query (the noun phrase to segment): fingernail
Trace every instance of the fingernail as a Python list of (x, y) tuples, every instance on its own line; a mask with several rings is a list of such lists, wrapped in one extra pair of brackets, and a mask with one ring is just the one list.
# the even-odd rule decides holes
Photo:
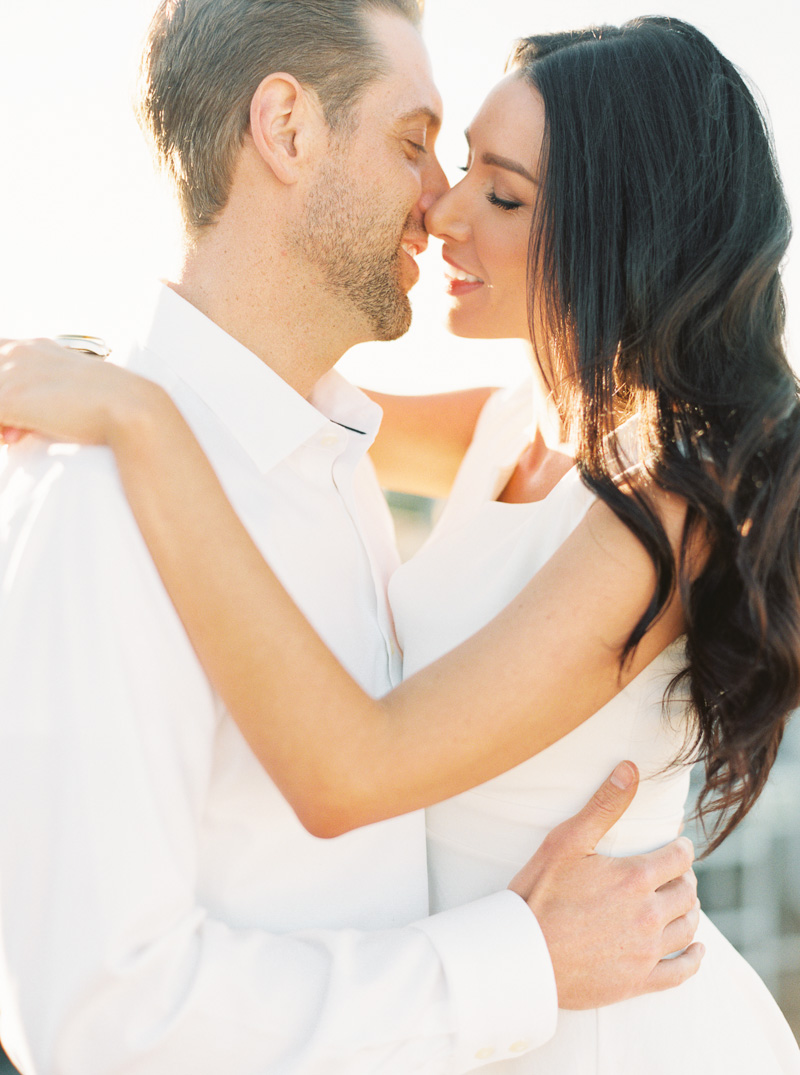
[(635, 776), (633, 768), (627, 761), (622, 761), (615, 769), (610, 778), (612, 784), (623, 790), (629, 788), (633, 781)]

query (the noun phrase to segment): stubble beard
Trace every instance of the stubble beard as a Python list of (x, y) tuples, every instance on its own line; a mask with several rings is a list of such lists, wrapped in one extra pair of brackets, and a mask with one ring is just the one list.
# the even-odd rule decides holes
[(322, 270), (325, 282), (335, 296), (355, 308), (367, 321), (370, 338), (383, 341), (396, 339), (407, 333), (412, 317), (410, 302), (402, 284), (400, 264), (400, 241), (407, 228), (413, 230), (407, 219), (399, 227), (396, 213), (370, 207), (353, 189), (352, 178), (341, 161), (329, 161), (323, 167), (317, 183), (307, 198), (304, 218), (292, 235), (293, 243), (313, 265)]

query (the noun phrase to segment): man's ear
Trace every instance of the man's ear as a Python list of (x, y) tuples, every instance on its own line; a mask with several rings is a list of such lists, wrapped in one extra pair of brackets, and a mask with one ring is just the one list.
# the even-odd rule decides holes
[(257, 88), (251, 102), (250, 119), (250, 130), (256, 150), (278, 180), (286, 184), (294, 184), (299, 178), (304, 166), (317, 157), (327, 143), (328, 127), (318, 98), (315, 92), (302, 85), (291, 74), (275, 73), (266, 77)]

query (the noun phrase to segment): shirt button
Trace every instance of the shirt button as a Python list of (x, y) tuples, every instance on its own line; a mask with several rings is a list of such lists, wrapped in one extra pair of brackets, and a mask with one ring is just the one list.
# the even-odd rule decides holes
[(486, 1047), (478, 1050), (475, 1055), (475, 1059), (482, 1060), (488, 1059), (494, 1055), (495, 1051), (493, 1047)]
[(329, 448), (335, 447), (338, 443), (339, 439), (337, 434), (333, 433), (328, 433), (321, 436), (319, 442), (322, 447)]
[(520, 1053), (530, 1049), (530, 1042), (526, 1040), (520, 1040), (515, 1042), (509, 1047), (509, 1051), (513, 1053)]

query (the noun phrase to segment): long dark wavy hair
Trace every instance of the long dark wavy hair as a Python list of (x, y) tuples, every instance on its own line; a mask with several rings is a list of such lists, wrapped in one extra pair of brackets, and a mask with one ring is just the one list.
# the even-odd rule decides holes
[[(519, 42), (511, 63), (543, 98), (546, 118), (539, 193), (529, 249), (530, 322), (539, 364), (579, 443), (578, 464), (584, 481), (636, 535), (654, 562), (657, 581), (650, 605), (628, 639), (622, 657), (625, 662), (678, 587), (686, 618), (687, 666), (669, 688), (689, 693), (693, 719), (682, 760), (703, 760), (706, 780), (697, 805), (713, 850), (746, 814), (764, 787), (791, 710), (800, 705), (800, 413), (798, 385), (784, 352), (784, 302), (779, 270), (790, 236), (790, 221), (766, 121), (738, 70), (697, 29), (676, 19), (655, 17), (572, 32), (530, 37)], [(637, 413), (645, 467), (658, 486), (681, 497), (688, 504), (681, 551), (676, 560), (659, 519), (636, 484), (621, 485), (608, 446), (623, 416)], [(689, 561), (698, 537), (710, 551), (699, 574)]]

